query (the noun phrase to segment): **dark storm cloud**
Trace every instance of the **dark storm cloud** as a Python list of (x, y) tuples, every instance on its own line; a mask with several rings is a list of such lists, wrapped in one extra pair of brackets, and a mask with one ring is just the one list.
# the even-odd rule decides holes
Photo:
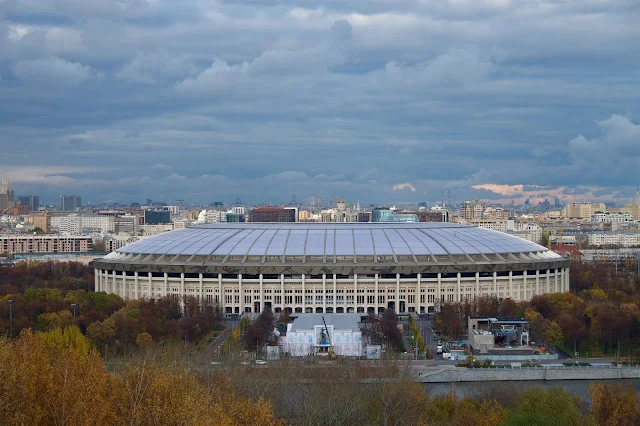
[(38, 192), (49, 199), (71, 191), (93, 200), (133, 201), (147, 198), (184, 199), (194, 202), (241, 198), (252, 201), (288, 201), (293, 192), (300, 198), (311, 192), (329, 199), (334, 192), (348, 199), (375, 202), (439, 199), (445, 185), (456, 199), (477, 196), (499, 199), (523, 184), (525, 193), (620, 198), (632, 192), (640, 162), (640, 88), (638, 1), (546, 1), (472, 0), (342, 1), (288, 3), (139, 0), (82, 2), (74, 0), (4, 0), (0, 16), (0, 174), (8, 174), (19, 193)]

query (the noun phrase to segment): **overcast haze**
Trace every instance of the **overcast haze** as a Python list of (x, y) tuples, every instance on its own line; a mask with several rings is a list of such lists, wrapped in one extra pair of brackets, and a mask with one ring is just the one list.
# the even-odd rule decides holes
[(80, 194), (84, 202), (156, 200), (198, 202), (245, 200), (251, 202), (288, 202), (295, 192), (299, 200), (312, 193), (327, 199), (338, 193), (348, 200), (371, 203), (438, 200), (447, 184), (455, 201), (467, 198), (502, 199), (561, 196), (564, 201), (593, 198), (627, 202), (640, 178), (640, 2), (636, 0), (525, 1), (489, 0), (340, 1), (280, 3), (268, 1), (84, 0), (0, 0), (0, 174), (10, 177), (17, 195), (34, 193), (49, 201), (62, 194)]

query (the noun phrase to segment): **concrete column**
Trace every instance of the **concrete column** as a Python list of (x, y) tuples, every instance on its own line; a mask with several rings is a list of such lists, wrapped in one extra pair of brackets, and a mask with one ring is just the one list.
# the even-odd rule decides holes
[(357, 282), (357, 274), (354, 273), (354, 313), (357, 313), (358, 301)]
[(333, 307), (334, 313), (336, 313), (337, 307), (337, 285), (336, 274), (333, 274)]
[(524, 270), (523, 273), (523, 286), (524, 296), (521, 291), (520, 294), (520, 298), (517, 300), (522, 300), (528, 298), (526, 297), (527, 287), (527, 270)]
[(219, 300), (219, 304), (223, 313), (224, 312), (226, 311), (226, 307), (225, 305), (226, 303), (225, 298), (223, 293), (222, 282), (222, 274), (218, 273), (218, 282)]
[(199, 299), (201, 306), (203, 306), (205, 302), (205, 297), (203, 291), (203, 273), (199, 273)]
[(546, 279), (545, 277), (546, 283), (546, 289), (545, 293), (551, 293), (550, 275), (550, 271), (548, 268), (546, 271)]
[(163, 296), (167, 296), (169, 294), (168, 287), (168, 273), (165, 272), (164, 275), (164, 292)]
[(153, 290), (152, 273), (150, 272), (148, 272), (148, 290), (147, 294), (151, 299), (151, 295)]
[(558, 287), (558, 269), (554, 269), (554, 278), (553, 291), (554, 293), (559, 292)]
[(112, 293), (119, 295), (121, 294), (118, 290), (116, 278), (116, 272), (114, 269), (112, 272), (111, 288), (112, 286)]
[[(238, 305), (239, 314), (242, 314), (244, 310), (243, 308), (244, 296), (242, 286), (242, 274), (238, 274), (238, 280), (239, 300), (239, 307)], [(235, 307), (235, 293), (233, 293), (233, 299), (234, 309)], [(253, 307), (252, 310), (253, 312)]]
[(460, 302), (462, 301), (461, 282), (461, 273), (458, 272), (457, 275), (457, 301)]
[[(396, 273), (396, 281), (395, 302), (395, 309), (396, 313), (400, 313), (400, 274)], [(405, 305), (406, 307), (406, 302)]]
[(134, 291), (135, 299), (139, 299), (140, 295), (139, 294), (139, 275), (137, 271), (136, 270), (134, 277)]
[[(302, 310), (304, 314), (306, 311), (306, 295), (305, 290), (306, 292), (305, 285), (305, 274), (303, 274), (301, 275), (302, 283), (302, 299), (303, 308)], [(312, 302), (313, 304), (313, 300), (312, 298)]]
[(264, 309), (264, 297), (263, 278), (263, 274), (259, 274), (259, 282), (260, 302), (260, 311), (262, 312)]
[(536, 295), (540, 295), (540, 276), (539, 269), (537, 269), (536, 272)]
[(567, 268), (565, 268), (565, 276), (566, 274), (565, 283), (565, 291), (568, 292), (570, 291), (570, 270), (567, 266)]
[(513, 274), (511, 270), (509, 272), (509, 294), (511, 299), (514, 299), (514, 295), (513, 280)]
[[(281, 282), (282, 306), (282, 310), (286, 309), (285, 308), (286, 303), (285, 302), (285, 293), (284, 278), (284, 274), (281, 274), (280, 276)], [(292, 309), (293, 312), (293, 302), (291, 307)]]
[(479, 272), (476, 272), (475, 275), (476, 284), (475, 289), (474, 299), (476, 299), (479, 297), (480, 291)]
[(496, 298), (498, 297), (497, 284), (497, 272), (494, 271), (493, 274), (493, 294)]
[(128, 299), (127, 284), (127, 279), (126, 272), (124, 271), (122, 271), (122, 298), (126, 300)]
[(440, 306), (442, 302), (441, 289), (441, 275), (440, 271), (437, 275), (437, 290), (436, 299), (438, 302), (436, 306)]
[(375, 276), (374, 286), (375, 288), (374, 292), (375, 296), (375, 302), (374, 306), (375, 312), (377, 315), (379, 308), (379, 289), (378, 284), (379, 286), (378, 278), (379, 280), (379, 274), (376, 273)]
[[(417, 273), (417, 290), (415, 304), (416, 313), (418, 314), (420, 313), (420, 309), (421, 285), (421, 273)], [(426, 304), (426, 299), (425, 302)]]
[(99, 288), (100, 285), (99, 280), (99, 270), (94, 268), (94, 291), (96, 292), (100, 291)]
[(327, 296), (326, 293), (326, 274), (323, 274), (322, 276), (323, 288), (323, 313), (326, 313), (326, 308), (327, 310), (326, 303)]

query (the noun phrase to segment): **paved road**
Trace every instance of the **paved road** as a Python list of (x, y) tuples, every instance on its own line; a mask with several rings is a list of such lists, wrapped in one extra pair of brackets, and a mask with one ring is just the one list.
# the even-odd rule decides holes
[(432, 320), (417, 319), (417, 323), (423, 338), (428, 349), (430, 354), (431, 354), (435, 357), (436, 356), (437, 342), (433, 339)]

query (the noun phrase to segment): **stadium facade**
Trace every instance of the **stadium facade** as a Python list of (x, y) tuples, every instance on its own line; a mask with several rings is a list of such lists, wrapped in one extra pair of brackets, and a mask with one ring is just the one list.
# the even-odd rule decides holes
[(269, 306), (276, 312), (283, 310), (296, 313), (337, 313), (380, 312), (390, 307), (399, 312), (434, 312), (440, 302), (453, 302), (488, 295), (520, 301), (541, 294), (569, 291), (569, 260), (537, 244), (505, 233), (468, 226), (444, 223), (248, 223), (244, 224), (211, 224), (169, 232), (129, 244), (94, 262), (96, 291), (115, 293), (126, 299), (173, 296), (181, 300), (192, 295), (204, 303), (219, 304), (226, 313), (259, 312)]

